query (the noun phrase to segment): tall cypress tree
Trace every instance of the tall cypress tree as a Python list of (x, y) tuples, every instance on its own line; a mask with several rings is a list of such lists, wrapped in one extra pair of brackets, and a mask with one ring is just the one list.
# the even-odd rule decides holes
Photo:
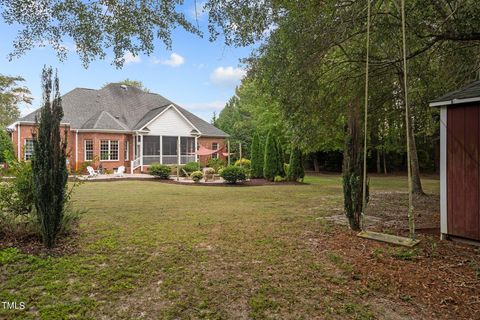
[(63, 218), (66, 195), (66, 187), (68, 176), (66, 165), (67, 134), (66, 129), (62, 140), (60, 124), (63, 117), (62, 103), (59, 90), (59, 80), (57, 74), (52, 82), (52, 71), (51, 67), (44, 67), (42, 74), (43, 102), (43, 106), (40, 111), (40, 116), (36, 118), (36, 130), (33, 141), (34, 145), (34, 151), (32, 161), (32, 169), (34, 188), (35, 205), (42, 232), (43, 242), (46, 247), (50, 248), (54, 246), (58, 234), (60, 230), (61, 222)]
[(251, 153), (251, 174), (253, 178), (262, 178), (263, 176), (264, 158), (264, 150), (262, 149), (262, 145), (258, 133), (255, 133), (252, 140)]
[(299, 148), (295, 147), (292, 150), (290, 157), (289, 165), (288, 169), (287, 178), (290, 181), (298, 181), (299, 179), (303, 179), (305, 174), (303, 165), (302, 154)]
[(265, 147), (264, 158), (264, 162), (263, 175), (265, 179), (273, 181), (276, 175), (278, 175), (278, 154), (276, 146), (276, 139), (271, 130), (267, 136)]
[(284, 167), (285, 159), (285, 155), (281, 144), (279, 139), (277, 138), (275, 139), (276, 143), (276, 148), (278, 156), (277, 157), (277, 174), (275, 175), (278, 175), (282, 177), (285, 177), (286, 175)]

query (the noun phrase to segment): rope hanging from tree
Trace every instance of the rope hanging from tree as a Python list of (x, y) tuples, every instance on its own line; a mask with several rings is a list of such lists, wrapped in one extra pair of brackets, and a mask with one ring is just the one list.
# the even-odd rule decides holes
[[(409, 196), (408, 213), (409, 235), (412, 240), (415, 240), (415, 225), (413, 212), (412, 185), (411, 159), (410, 148), (411, 144), (410, 139), (410, 119), (408, 101), (407, 70), (406, 45), (405, 14), (405, 1), (401, 0), (401, 12), (402, 32), (403, 66), (405, 114), (406, 132), (407, 161), (408, 183), (408, 192)], [(367, 135), (368, 123), (369, 77), (369, 63), (371, 11), (371, 0), (367, 0), (367, 24), (366, 55), (365, 88), (364, 122), (363, 178), (362, 191), (363, 193), (362, 198), (361, 227), (363, 236), (377, 240), (391, 242), (383, 238), (377, 233), (372, 233), (372, 235), (365, 235), (365, 221), (365, 212), (367, 204), (367, 198), (366, 194), (367, 188)], [(397, 242), (402, 240), (396, 239)]]

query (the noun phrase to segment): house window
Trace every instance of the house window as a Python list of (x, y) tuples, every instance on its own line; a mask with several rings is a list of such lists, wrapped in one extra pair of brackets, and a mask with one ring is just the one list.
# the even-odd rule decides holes
[(91, 140), (84, 140), (84, 160), (87, 161), (93, 161), (93, 141)]
[(128, 161), (129, 159), (129, 141), (127, 140), (125, 140), (124, 147), (124, 157), (125, 161)]
[[(212, 150), (218, 150), (218, 144), (219, 143), (216, 142), (212, 143)], [(212, 159), (217, 159), (218, 157), (218, 153), (213, 153), (212, 155)]]
[(105, 161), (118, 161), (119, 151), (119, 145), (117, 140), (101, 140), (100, 143), (100, 160)]
[(24, 150), (24, 160), (29, 160), (32, 158), (33, 154), (33, 148), (34, 150), (33, 143), (33, 139), (25, 139)]

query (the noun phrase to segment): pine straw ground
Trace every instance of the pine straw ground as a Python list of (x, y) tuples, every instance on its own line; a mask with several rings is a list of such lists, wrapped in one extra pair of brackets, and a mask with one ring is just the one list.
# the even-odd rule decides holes
[[(335, 174), (307, 178), (308, 185), (283, 185), (234, 188), (184, 186), (148, 181), (91, 182), (81, 185), (75, 194), (76, 206), (90, 209), (83, 218), (78, 233), (73, 239), (67, 240), (51, 255), (39, 249), (38, 243), (15, 243), (0, 240), (0, 301), (26, 301), (26, 310), (11, 311), (0, 308), (0, 319), (317, 319), (480, 319), (480, 252), (478, 248), (438, 239), (438, 179), (424, 179), (424, 185), (429, 196), (415, 199), (421, 243), (416, 249), (400, 248), (359, 238), (345, 226), (341, 215), (342, 197), (340, 178)], [(391, 233), (406, 234), (406, 180), (401, 177), (373, 177), (371, 181), (371, 199), (368, 222), (371, 229)]]

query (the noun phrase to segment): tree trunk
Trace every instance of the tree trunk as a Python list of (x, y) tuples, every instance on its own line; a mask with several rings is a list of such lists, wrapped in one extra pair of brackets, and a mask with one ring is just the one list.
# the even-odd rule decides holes
[(320, 169), (318, 159), (318, 155), (315, 151), (313, 158), (314, 171), (316, 172), (320, 172)]
[(379, 148), (377, 147), (376, 151), (377, 157), (377, 164), (376, 162), (377, 168), (377, 173), (380, 174), (381, 174), (382, 170), (381, 169), (381, 157)]
[(384, 174), (387, 175), (386, 157), (386, 153), (385, 150), (382, 150), (383, 158), (383, 162)]
[(425, 194), (423, 190), (421, 182), (419, 165), (416, 144), (412, 126), (411, 125), (409, 129), (410, 139), (410, 157), (411, 161), (412, 183), (412, 190), (413, 194), (420, 195), (425, 195)]

